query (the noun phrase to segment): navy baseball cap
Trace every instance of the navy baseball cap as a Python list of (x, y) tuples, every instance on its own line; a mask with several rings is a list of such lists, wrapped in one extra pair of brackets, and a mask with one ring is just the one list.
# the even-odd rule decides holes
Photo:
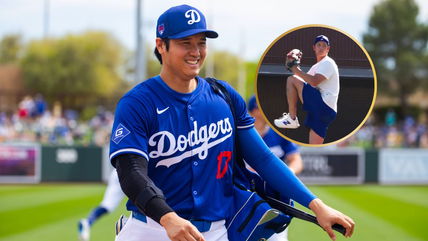
[(258, 107), (255, 95), (254, 95), (249, 98), (247, 107), (249, 112), (253, 111), (254, 109), (258, 108)]
[(324, 35), (320, 35), (316, 37), (314, 41), (314, 46), (317, 42), (321, 41), (324, 41), (329, 47), (330, 45), (330, 43), (328, 37)]
[(188, 5), (178, 5), (180, 6), (171, 7), (166, 11), (158, 18), (156, 30), (156, 35), (158, 38), (177, 39), (186, 37), (200, 33), (205, 33), (207, 38), (218, 38), (218, 33), (212, 30), (207, 29), (205, 17), (202, 12), (195, 8)]

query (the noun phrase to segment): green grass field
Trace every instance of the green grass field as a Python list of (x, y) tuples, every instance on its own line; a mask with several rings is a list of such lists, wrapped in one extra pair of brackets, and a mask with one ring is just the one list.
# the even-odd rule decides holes
[[(84, 217), (101, 201), (105, 185), (99, 184), (56, 184), (48, 185), (0, 185), (0, 230), (0, 241), (60, 241), (77, 240), (77, 222), (80, 218)], [(428, 186), (312, 186), (311, 190), (327, 203), (351, 216), (357, 224), (354, 235), (350, 240), (340, 237), (336, 240), (371, 241), (385, 240), (390, 241), (411, 241), (428, 240)], [(295, 219), (290, 226), (289, 241), (329, 240), (327, 235), (317, 226)], [(124, 203), (113, 213), (102, 218), (93, 226), (91, 240), (96, 241), (114, 240), (114, 225), (116, 220), (122, 213), (127, 214)]]

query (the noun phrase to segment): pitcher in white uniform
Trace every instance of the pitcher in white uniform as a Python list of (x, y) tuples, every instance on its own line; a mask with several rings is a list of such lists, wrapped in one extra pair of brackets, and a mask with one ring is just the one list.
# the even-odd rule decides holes
[(332, 121), (336, 118), (337, 112), (337, 104), (340, 88), (338, 67), (333, 59), (328, 56), (330, 48), (330, 40), (324, 35), (320, 35), (315, 38), (313, 48), (317, 61), (317, 63), (311, 67), (308, 73), (303, 72), (297, 64), (290, 68), (294, 75), (287, 78), (287, 98), (289, 113), (284, 113), (282, 117), (274, 120), (274, 124), (280, 128), (285, 128), (294, 129), (300, 126), (297, 116), (297, 102), (299, 98), (302, 103), (304, 111), (307, 111), (307, 116), (304, 124), (310, 128), (309, 139), (309, 144), (323, 144), (328, 127)]

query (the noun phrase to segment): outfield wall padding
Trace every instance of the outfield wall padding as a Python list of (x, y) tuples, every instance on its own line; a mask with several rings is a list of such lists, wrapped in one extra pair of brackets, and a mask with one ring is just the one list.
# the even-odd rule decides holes
[(378, 153), (379, 153), (377, 149), (366, 149), (365, 152), (366, 163), (365, 168), (365, 182), (368, 183), (377, 183), (378, 181), (378, 157)]
[(102, 181), (102, 161), (103, 155), (101, 147), (56, 146), (42, 146), (42, 176), (41, 180), (44, 182), (98, 182)]

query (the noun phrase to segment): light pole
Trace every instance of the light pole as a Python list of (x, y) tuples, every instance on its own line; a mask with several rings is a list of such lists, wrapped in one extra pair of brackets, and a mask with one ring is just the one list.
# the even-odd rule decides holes
[(49, 17), (50, 11), (49, 13), (50, 7), (50, 0), (45, 0), (44, 3), (44, 7), (43, 24), (43, 38), (46, 39), (48, 37), (49, 33)]
[(143, 23), (142, 18), (142, 11), (141, 9), (143, 4), (143, 0), (137, 0), (136, 24), (136, 43), (135, 64), (135, 82), (138, 83), (146, 79), (146, 65), (144, 40), (144, 36), (142, 33), (142, 27)]

